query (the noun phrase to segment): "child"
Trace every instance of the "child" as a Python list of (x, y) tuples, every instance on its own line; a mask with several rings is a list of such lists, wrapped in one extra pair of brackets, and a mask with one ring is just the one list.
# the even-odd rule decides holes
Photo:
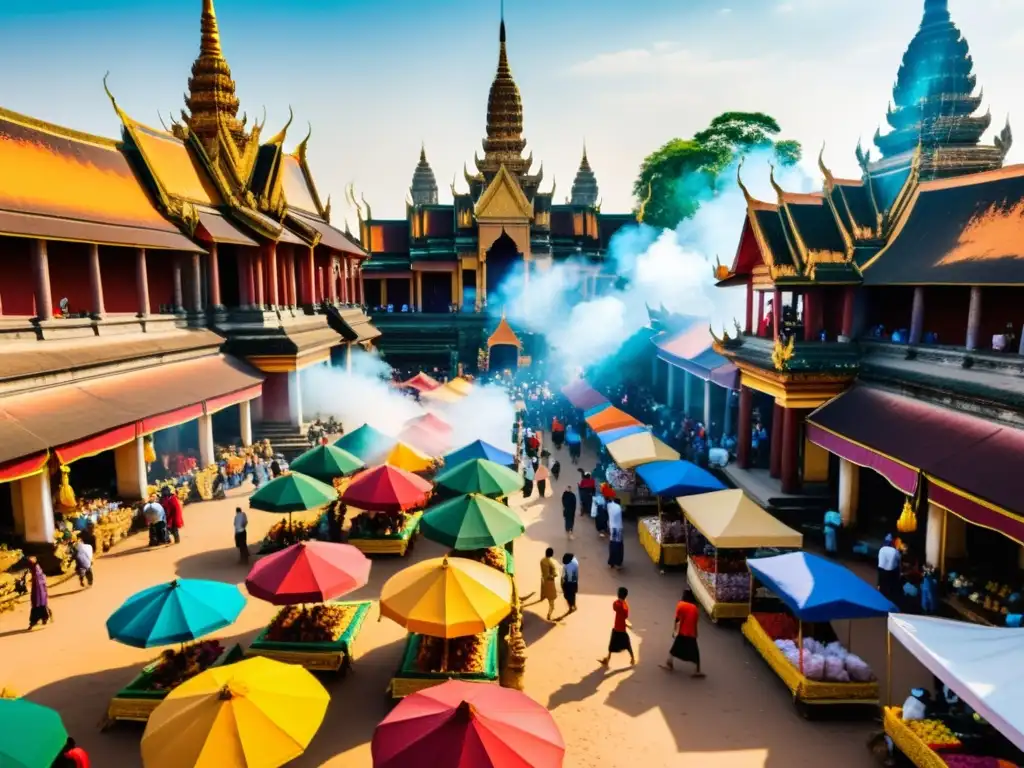
[(631, 644), (631, 640), (627, 630), (631, 625), (628, 619), (629, 613), (629, 607), (626, 599), (628, 595), (628, 588), (620, 587), (617, 592), (618, 599), (613, 603), (615, 617), (607, 654), (605, 658), (598, 660), (601, 665), (607, 667), (612, 654), (624, 651), (629, 653), (631, 667), (636, 664), (636, 658)]

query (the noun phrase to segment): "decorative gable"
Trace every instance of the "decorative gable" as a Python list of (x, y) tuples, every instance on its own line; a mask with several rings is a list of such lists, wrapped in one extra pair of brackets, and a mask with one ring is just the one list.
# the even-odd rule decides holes
[(506, 169), (504, 164), (481, 196), (475, 208), (475, 215), (478, 220), (533, 220), (533, 207), (516, 180)]

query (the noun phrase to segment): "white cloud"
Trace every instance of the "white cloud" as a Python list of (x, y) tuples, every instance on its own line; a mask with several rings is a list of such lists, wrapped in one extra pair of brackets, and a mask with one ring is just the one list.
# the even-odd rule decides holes
[(721, 9), (717, 12), (721, 15), (727, 15), (732, 13), (734, 11), (730, 8), (726, 7)]
[(775, 13), (783, 14), (787, 14), (792, 13), (796, 10), (795, 4), (786, 2), (788, 3), (782, 3), (778, 5), (774, 8)]
[(571, 74), (603, 77), (621, 75), (667, 75), (694, 76), (702, 74), (739, 73), (762, 67), (767, 62), (753, 58), (747, 59), (720, 57), (678, 47), (674, 44), (656, 43), (649, 48), (620, 50), (616, 52), (602, 53), (574, 65), (569, 70)]

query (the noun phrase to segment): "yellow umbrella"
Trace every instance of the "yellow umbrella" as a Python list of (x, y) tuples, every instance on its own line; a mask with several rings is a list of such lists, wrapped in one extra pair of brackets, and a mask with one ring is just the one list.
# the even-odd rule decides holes
[(512, 583), (508, 576), (491, 567), (469, 559), (444, 557), (427, 560), (408, 567), (389, 579), (383, 586), (380, 599), (381, 615), (391, 619), (411, 632), (445, 639), (481, 633), (499, 624), (511, 611)]
[(468, 395), (473, 389), (473, 385), (467, 380), (461, 377), (457, 377), (448, 382), (446, 386), (451, 390), (459, 394)]
[(256, 656), (234, 664), (208, 669), (172, 690), (149, 718), (141, 744), (144, 768), (179, 768), (184, 765), (202, 768), (277, 768), (302, 754), (324, 720), (329, 700), (328, 692), (311, 674), (301, 667)]
[(649, 432), (645, 431), (630, 435), (610, 443), (606, 447), (615, 464), (624, 470), (656, 461), (665, 461), (676, 460), (680, 458), (679, 453), (655, 437)]
[(387, 456), (384, 463), (412, 473), (427, 471), (432, 468), (434, 463), (432, 458), (403, 442), (397, 442)]
[(421, 399), (443, 403), (452, 403), (460, 401), (465, 395), (446, 385), (433, 390), (421, 394)]

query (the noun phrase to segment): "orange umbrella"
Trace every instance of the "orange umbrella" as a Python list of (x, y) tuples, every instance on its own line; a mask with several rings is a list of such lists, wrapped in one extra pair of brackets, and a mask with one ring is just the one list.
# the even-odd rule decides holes
[(615, 407), (608, 407), (586, 418), (586, 422), (595, 432), (599, 432), (631, 426), (642, 426), (641, 422), (623, 411)]

